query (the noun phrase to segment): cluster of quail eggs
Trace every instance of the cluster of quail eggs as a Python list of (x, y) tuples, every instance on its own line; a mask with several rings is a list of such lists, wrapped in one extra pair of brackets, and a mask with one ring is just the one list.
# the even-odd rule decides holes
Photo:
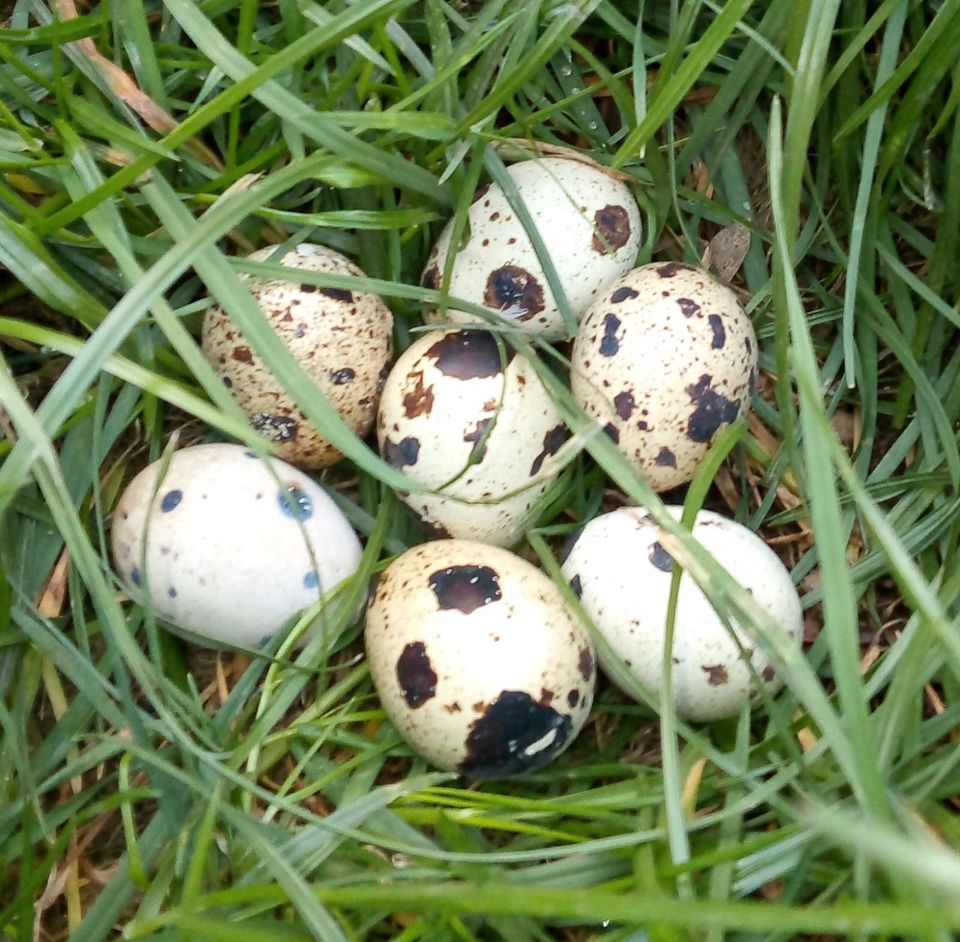
[[(434, 765), (476, 779), (500, 778), (540, 768), (569, 745), (585, 723), (593, 700), (598, 656), (589, 632), (556, 583), (510, 549), (536, 520), (538, 505), (570, 456), (569, 433), (541, 377), (543, 366), (516, 352), (510, 341), (513, 331), (544, 340), (571, 339), (571, 388), (578, 401), (654, 488), (663, 491), (689, 481), (719, 430), (747, 409), (757, 363), (756, 337), (736, 294), (699, 268), (670, 261), (633, 268), (640, 245), (640, 214), (628, 187), (595, 165), (549, 157), (512, 165), (509, 175), (552, 263), (550, 277), (504, 189), (493, 184), (477, 192), (468, 212), (468, 237), (454, 247), (452, 222), (441, 232), (421, 280), (445, 302), (427, 313), (428, 326), (391, 365), (392, 313), (377, 295), (286, 279), (244, 277), (276, 333), (344, 421), (362, 438), (374, 427), (381, 456), (419, 485), (400, 495), (436, 537), (391, 561), (369, 592), (364, 637), (371, 677), (387, 715), (410, 745)], [(112, 534), (114, 564), (129, 594), (177, 629), (212, 643), (257, 648), (309, 606), (319, 606), (304, 638), (320, 628), (330, 596), (357, 574), (362, 552), (359, 538), (327, 492), (303, 471), (327, 467), (341, 456), (273, 377), (222, 309), (212, 307), (203, 321), (201, 348), (277, 457), (265, 458), (239, 445), (215, 444), (187, 447), (145, 468), (130, 484), (115, 509)], [(661, 684), (666, 614), (673, 561), (653, 520), (640, 508), (623, 508), (587, 522), (563, 562), (563, 575), (606, 644), (599, 666), (621, 665), (652, 693)], [(762, 687), (773, 693), (780, 683), (775, 666), (740, 626), (724, 624), (695, 583), (682, 576), (671, 659), (677, 715), (699, 722), (737, 713)], [(703, 510), (692, 531), (790, 637), (800, 641), (800, 603), (787, 571), (757, 536), (732, 521)], [(307, 272), (363, 277), (351, 260), (323, 246), (304, 244), (282, 254), (268, 247), (250, 256)], [(570, 314), (580, 327), (569, 338)]]

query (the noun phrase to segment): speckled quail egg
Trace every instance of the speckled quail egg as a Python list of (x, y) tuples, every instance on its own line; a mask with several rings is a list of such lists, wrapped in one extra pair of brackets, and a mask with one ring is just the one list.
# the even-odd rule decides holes
[[(243, 277), (271, 325), (296, 360), (351, 429), (362, 438), (373, 426), (379, 393), (392, 351), (392, 314), (378, 295), (339, 288), (325, 288), (298, 282), (292, 279)], [(249, 418), (252, 427), (276, 445), (277, 455), (304, 468), (325, 468), (340, 459), (340, 453), (308, 419), (251, 348), (225, 312), (215, 305), (206, 312), (201, 335), (202, 350)], [(283, 255), (277, 262), (292, 269), (363, 277), (363, 272), (343, 255), (325, 246), (303, 243)], [(254, 252), (248, 257), (255, 261), (270, 261), (277, 248), (270, 246)]]
[(151, 605), (158, 618), (213, 643), (254, 649), (265, 642), (288, 620), (356, 572), (362, 549), (346, 518), (326, 492), (304, 473), (279, 460), (264, 461), (240, 445), (207, 443), (175, 451), (167, 463), (162, 459), (147, 466), (128, 484), (114, 511), (111, 535), (115, 568), (135, 601)]
[(556, 585), (536, 567), (506, 550), (467, 540), (440, 540), (418, 545), (394, 560), (382, 574), (366, 614), (365, 643), (372, 679), (387, 715), (410, 745), (435, 766), (474, 779), (497, 779), (539, 769), (572, 743), (590, 711), (596, 674), (594, 650), (589, 635), (569, 609)]
[[(673, 559), (661, 543), (662, 533), (646, 511), (628, 506), (599, 516), (587, 523), (573, 544), (561, 568), (586, 611), (607, 642), (633, 675), (655, 694), (662, 689), (664, 638)], [(772, 695), (782, 684), (772, 663), (741, 626), (732, 626), (736, 641), (691, 576), (684, 572), (681, 577), (672, 648), (672, 679), (676, 715), (692, 721), (709, 721), (736, 714), (751, 698), (761, 682)], [(717, 513), (701, 510), (696, 518), (692, 534), (725, 568), (794, 643), (801, 643), (803, 618), (799, 597), (787, 570), (763, 540), (747, 528)], [(667, 509), (679, 521), (683, 508), (673, 505)], [(601, 666), (609, 667), (601, 654)]]
[(600, 424), (654, 489), (665, 490), (690, 481), (718, 431), (747, 410), (756, 372), (757, 344), (752, 325), (734, 292), (702, 269), (673, 261), (641, 266), (608, 286), (586, 313), (574, 343), (571, 361), (571, 386), (580, 406)]
[[(523, 161), (507, 169), (556, 269), (571, 310), (578, 316), (604, 286), (630, 269), (635, 262), (640, 245), (641, 227), (638, 207), (628, 187), (602, 169), (574, 160), (553, 157)], [(491, 308), (541, 336), (557, 339), (567, 333), (559, 308), (532, 243), (499, 184), (478, 191), (469, 210), (469, 237), (456, 253), (449, 284), (449, 295)], [(439, 288), (451, 246), (453, 222), (443, 230), (428, 260), (421, 282), (425, 287)], [(476, 323), (477, 316), (449, 309), (445, 319), (455, 323)], [(437, 323), (440, 312), (428, 312), (427, 319)]]
[(529, 512), (557, 474), (555, 455), (569, 434), (554, 404), (531, 364), (486, 330), (452, 329), (424, 333), (399, 357), (384, 385), (377, 426), (380, 449), (386, 461), (436, 492), (401, 494), (406, 503), (441, 534), (507, 546), (515, 542), (530, 523)]

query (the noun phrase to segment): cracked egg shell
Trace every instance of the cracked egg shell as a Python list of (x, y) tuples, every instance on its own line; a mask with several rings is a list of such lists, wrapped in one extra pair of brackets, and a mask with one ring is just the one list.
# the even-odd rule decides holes
[(381, 576), (366, 613), (365, 643), (372, 679), (387, 715), (410, 745), (434, 765), (472, 779), (498, 779), (540, 769), (571, 744), (589, 714), (596, 676), (595, 653), (588, 633), (568, 608), (558, 587), (537, 567), (501, 548), (466, 540), (440, 540), (418, 545), (393, 561)]
[[(607, 283), (625, 273), (635, 263), (640, 244), (641, 225), (638, 207), (628, 187), (602, 169), (574, 160), (550, 157), (517, 163), (507, 168), (552, 260), (573, 313), (578, 317)], [(500, 186), (493, 184), (478, 190), (469, 209), (469, 238), (456, 254), (450, 278), (449, 295), (492, 309), (543, 337), (558, 338), (567, 334), (558, 306), (532, 243)], [(422, 275), (422, 285), (439, 290), (451, 245), (453, 221), (441, 233)], [(443, 317), (448, 322), (476, 324), (477, 316), (448, 309)], [(436, 323), (443, 316), (436, 310), (427, 313), (427, 320)]]
[(653, 488), (660, 492), (690, 481), (719, 430), (747, 411), (756, 374), (757, 344), (753, 326), (734, 292), (702, 269), (674, 261), (641, 266), (607, 287), (585, 315), (571, 353), (571, 387), (581, 407), (598, 422)]
[(450, 329), (422, 334), (396, 361), (383, 388), (377, 427), (379, 445), (385, 461), (438, 492), (400, 494), (401, 498), (427, 523), (444, 535), (508, 546), (517, 540), (531, 522), (528, 514), (556, 476), (554, 456), (569, 435), (557, 409), (531, 364), (486, 330)]
[(114, 564), (131, 597), (141, 604), (150, 604), (159, 618), (213, 644), (252, 648), (263, 645), (288, 620), (356, 572), (362, 549), (346, 518), (326, 492), (305, 474), (280, 460), (263, 461), (247, 448), (231, 444), (205, 444), (174, 451), (164, 472), (163, 459), (147, 466), (127, 486), (114, 510), (111, 533)]
[[(632, 674), (652, 693), (658, 694), (662, 686), (664, 636), (673, 560), (658, 538), (662, 535), (654, 520), (641, 508), (625, 507), (592, 519), (576, 538), (561, 568), (592, 622)], [(682, 573), (674, 630), (672, 679), (676, 715), (700, 723), (734, 715), (753, 697), (758, 680), (771, 695), (783, 685), (768, 657), (741, 627), (734, 626), (736, 642), (700, 588), (687, 573)], [(802, 637), (803, 618), (800, 600), (788, 572), (774, 552), (753, 531), (717, 513), (701, 510), (696, 517), (692, 535), (712, 554), (799, 647)], [(669, 506), (668, 511), (679, 521), (683, 507)], [(608, 667), (601, 652), (601, 667)]]
[[(373, 426), (380, 389), (392, 352), (392, 313), (378, 295), (339, 288), (325, 288), (297, 282), (294, 274), (291, 279), (242, 276), (277, 335), (348, 426), (362, 438)], [(252, 427), (275, 445), (278, 457), (311, 470), (331, 465), (343, 456), (308, 419), (258, 357), (224, 311), (216, 305), (207, 310), (200, 335), (203, 352), (248, 417)], [(363, 277), (363, 272), (345, 256), (325, 246), (304, 243), (284, 254), (278, 263), (299, 270)], [(253, 261), (269, 261), (277, 248), (270, 245), (249, 255)]]

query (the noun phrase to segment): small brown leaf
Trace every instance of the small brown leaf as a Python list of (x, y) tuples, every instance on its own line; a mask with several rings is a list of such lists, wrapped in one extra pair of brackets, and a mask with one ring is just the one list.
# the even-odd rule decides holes
[(69, 551), (65, 549), (60, 556), (37, 599), (37, 606), (42, 615), (49, 618), (55, 618), (61, 615), (66, 599), (69, 556)]
[(740, 269), (749, 249), (751, 240), (750, 229), (739, 223), (734, 223), (721, 229), (708, 243), (701, 262), (702, 267), (707, 268), (713, 267), (720, 279), (726, 283), (730, 282)]
[[(161, 134), (166, 134), (178, 127), (178, 122), (139, 87), (132, 77), (112, 61), (101, 54), (91, 38), (87, 37), (70, 44), (90, 61), (102, 75), (113, 93), (128, 106), (153, 130)], [(198, 155), (208, 165), (218, 168), (223, 167), (212, 151), (199, 141), (191, 141), (186, 145)], [(62, 20), (70, 20), (80, 16), (73, 0), (57, 0), (57, 6)]]

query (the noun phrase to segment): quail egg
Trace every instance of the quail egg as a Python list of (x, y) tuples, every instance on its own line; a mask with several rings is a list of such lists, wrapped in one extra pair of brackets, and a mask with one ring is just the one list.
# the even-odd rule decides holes
[[(640, 245), (641, 227), (638, 207), (628, 187), (600, 168), (574, 160), (552, 157), (525, 161), (511, 166), (508, 171), (553, 263), (572, 311), (578, 316), (604, 286), (630, 269), (635, 262)], [(500, 186), (494, 184), (478, 191), (469, 210), (469, 238), (456, 252), (449, 284), (449, 295), (490, 308), (541, 336), (556, 339), (567, 334), (561, 313), (531, 241)], [(453, 222), (443, 230), (428, 260), (421, 284), (438, 290), (451, 247)], [(476, 323), (475, 315), (448, 309), (445, 319), (455, 323)], [(440, 312), (428, 312), (427, 320), (439, 322)]]
[(581, 407), (601, 424), (620, 449), (655, 490), (665, 490), (690, 481), (718, 431), (747, 410), (756, 372), (757, 344), (752, 325), (734, 292), (711, 277), (705, 270), (675, 261), (640, 266), (607, 287), (586, 313), (574, 343), (571, 361), (571, 387)]
[(441, 534), (507, 546), (516, 541), (530, 523), (529, 512), (557, 474), (555, 455), (569, 434), (552, 400), (530, 363), (488, 331), (465, 329), (451, 329), (424, 333), (399, 357), (384, 385), (377, 425), (379, 445), (385, 460), (417, 481), (433, 489), (434, 493), (401, 494), (402, 499)]
[[(650, 691), (658, 694), (662, 686), (664, 638), (673, 559), (659, 540), (661, 532), (645, 510), (627, 506), (599, 516), (588, 522), (572, 545), (561, 569), (591, 620), (630, 672)], [(682, 573), (674, 627), (671, 671), (676, 715), (692, 721), (709, 721), (736, 714), (753, 696), (761, 683), (771, 695), (782, 686), (774, 665), (743, 628), (735, 625), (732, 635), (691, 576)], [(795, 644), (801, 644), (803, 619), (800, 600), (787, 570), (763, 540), (747, 528), (716, 513), (702, 509), (696, 517), (692, 535), (723, 564), (726, 569)], [(672, 506), (667, 509), (679, 521), (683, 507)]]
[(151, 606), (159, 618), (210, 642), (246, 648), (261, 646), (292, 616), (313, 603), (356, 572), (361, 554), (360, 542), (343, 514), (325, 491), (304, 473), (279, 460), (264, 461), (239, 444), (208, 444), (184, 448), (146, 467), (128, 484), (114, 511), (111, 531), (114, 566), (133, 599)]
[[(297, 282), (294, 270), (289, 279), (243, 277), (274, 330), (339, 415), (358, 436), (363, 437), (373, 425), (380, 389), (392, 351), (392, 314), (378, 295), (341, 288), (325, 288)], [(340, 459), (340, 453), (308, 419), (251, 348), (225, 312), (215, 305), (206, 312), (201, 334), (202, 350), (249, 418), (252, 427), (276, 445), (276, 453), (284, 459), (307, 469), (326, 467)], [(278, 262), (291, 269), (363, 277), (363, 272), (346, 257), (325, 246), (304, 243), (284, 254)], [(277, 248), (267, 247), (251, 253), (250, 260), (269, 261)]]
[(569, 745), (584, 724), (591, 706), (596, 673), (594, 650), (588, 634), (567, 607), (557, 586), (536, 567), (506, 550), (468, 540), (438, 540), (412, 548), (393, 561), (382, 574), (367, 611), (365, 643), (372, 679), (387, 715), (410, 745), (435, 766), (474, 779), (498, 779), (540, 769)]

